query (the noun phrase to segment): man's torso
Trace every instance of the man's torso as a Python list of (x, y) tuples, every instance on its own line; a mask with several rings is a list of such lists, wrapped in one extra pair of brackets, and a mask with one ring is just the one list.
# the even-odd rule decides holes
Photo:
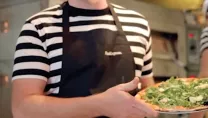
[[(27, 20), (26, 24), (23, 28), (20, 38), (25, 38), (28, 34), (32, 34), (33, 38), (31, 40), (36, 45), (35, 49), (39, 50), (40, 49), (46, 52), (39, 51), (41, 52), (35, 56), (28, 57), (21, 56), (21, 50), (15, 55), (18, 59), (16, 58), (15, 64), (21, 65), (22, 60), (25, 58), (35, 58), (44, 64), (39, 65), (43, 68), (36, 69), (32, 69), (33, 71), (38, 73), (40, 77), (41, 76), (47, 78), (47, 94), (55, 93), (59, 93), (59, 84), (58, 84), (61, 80), (62, 58), (63, 52), (63, 48), (62, 44), (63, 42), (62, 31), (63, 33), (62, 24), (63, 9), (58, 5), (47, 9), (33, 16)], [(153, 73), (147, 69), (151, 70), (151, 55), (149, 54), (150, 61), (144, 62), (144, 58), (149, 58), (144, 56), (148, 53), (150, 46), (150, 40), (149, 42), (150, 35), (150, 31), (147, 20), (140, 14), (134, 11), (128, 10), (124, 8), (118, 6), (114, 6), (114, 9), (118, 16), (119, 20), (121, 23), (132, 52), (134, 56), (134, 61), (136, 69), (135, 72), (135, 76), (142, 77), (142, 70), (145, 63), (149, 64), (149, 68), (144, 69), (146, 75), (150, 75)], [(93, 30), (106, 30), (111, 33), (116, 33), (117, 29), (112, 15), (110, 14), (109, 9), (101, 10), (85, 10), (71, 7), (71, 11), (69, 16), (70, 26), (70, 32), (80, 35), (84, 32), (85, 34)], [(17, 78), (20, 74), (21, 68), (25, 68), (16, 66), (14, 70), (13, 76)], [(20, 40), (18, 43), (24, 47), (28, 47), (23, 45), (27, 45), (26, 40), (22, 40), (22, 43)], [(35, 26), (37, 33), (34, 32), (34, 27), (31, 27), (31, 24)], [(30, 64), (36, 64), (31, 61)], [(28, 63), (24, 62), (25, 66)], [(98, 36), (94, 38), (99, 38)], [(108, 36), (108, 34), (105, 35)]]

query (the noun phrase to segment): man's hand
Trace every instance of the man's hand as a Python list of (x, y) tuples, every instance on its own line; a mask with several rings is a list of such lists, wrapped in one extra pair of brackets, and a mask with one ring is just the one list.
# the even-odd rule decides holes
[(41, 80), (35, 79), (26, 79), (14, 80), (13, 85), (12, 110), (14, 118), (72, 118), (90, 118), (100, 116), (108, 116), (112, 118), (141, 118), (147, 116), (157, 116), (157, 113), (151, 108), (141, 101), (138, 100), (129, 94), (128, 92), (137, 88), (139, 81), (137, 77), (134, 80), (128, 83), (119, 85), (110, 89), (103, 93), (91, 96), (86, 97), (70, 98), (60, 98), (45, 96), (43, 92), (44, 88), (45, 88), (46, 82)]
[(103, 100), (102, 98), (103, 106), (104, 106), (103, 109), (105, 113), (107, 113), (108, 116), (112, 118), (134, 118), (153, 117), (157, 117), (158, 115), (158, 113), (150, 107), (148, 106), (143, 102), (139, 100), (136, 100), (136, 98), (130, 95), (128, 92), (133, 90), (138, 87), (139, 80), (140, 79), (136, 78), (134, 80), (128, 83), (119, 85), (110, 89), (103, 93), (102, 92)]

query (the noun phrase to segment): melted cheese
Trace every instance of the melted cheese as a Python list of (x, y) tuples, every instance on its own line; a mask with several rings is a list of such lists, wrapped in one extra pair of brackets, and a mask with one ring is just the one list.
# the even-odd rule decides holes
[(195, 89), (203, 89), (208, 88), (208, 84), (202, 84), (200, 85), (195, 87)]
[(199, 101), (202, 101), (203, 100), (203, 96), (199, 95), (201, 96), (193, 97), (189, 97), (190, 102), (195, 103)]
[(162, 88), (159, 88), (160, 93), (161, 92), (164, 92), (166, 90)]
[(165, 103), (166, 103), (170, 100), (168, 98), (164, 98), (159, 101)]

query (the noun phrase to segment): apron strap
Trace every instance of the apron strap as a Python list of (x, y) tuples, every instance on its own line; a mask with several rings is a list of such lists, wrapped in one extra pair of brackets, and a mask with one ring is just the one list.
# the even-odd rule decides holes
[(62, 22), (63, 26), (62, 24), (63, 30), (63, 39), (64, 41), (67, 37), (69, 32), (69, 7), (67, 2), (66, 1), (63, 5), (62, 3), (63, 15), (63, 24)]
[[(69, 31), (69, 10), (68, 1), (66, 2), (64, 2), (61, 6), (63, 12), (62, 19), (62, 27), (63, 33), (62, 31), (63, 45), (62, 43), (64, 49), (65, 46), (66, 47), (69, 43), (70, 45), (72, 41), (70, 37), (69, 39), (69, 34), (70, 36)], [(64, 81), (67, 77), (68, 76), (67, 73), (66, 74), (63, 70), (67, 69), (65, 65), (64, 67), (64, 63), (62, 63), (61, 77), (62, 81), (58, 84), (61, 84), (58, 86), (62, 87), (60, 86), (64, 85)], [(67, 50), (65, 50), (63, 49), (63, 53), (62, 62), (64, 62), (66, 61), (64, 55), (65, 54), (67, 54)]]
[[(109, 2), (108, 0), (107, 1), (108, 5), (110, 9), (110, 11), (114, 19), (115, 23), (116, 26), (118, 31), (117, 30), (117, 35), (122, 37), (127, 40), (126, 37), (125, 33), (122, 28), (122, 26), (118, 18), (118, 16), (116, 12), (115, 12), (113, 7)], [(114, 48), (116, 44), (117, 38), (113, 40), (112, 39), (112, 44), (113, 45), (109, 46), (111, 51), (113, 51)]]
[(118, 33), (122, 34), (120, 35), (125, 35), (124, 30), (123, 32), (122, 26), (118, 18), (118, 16), (116, 12), (115, 12), (113, 7), (108, 0), (107, 1), (108, 5), (110, 9), (112, 15), (114, 19), (116, 25), (118, 29)]

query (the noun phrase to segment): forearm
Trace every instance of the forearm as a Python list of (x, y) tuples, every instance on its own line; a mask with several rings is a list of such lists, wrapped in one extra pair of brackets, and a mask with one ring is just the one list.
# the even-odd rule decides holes
[(103, 110), (100, 109), (101, 104), (100, 106), (100, 97), (99, 95), (82, 98), (60, 98), (50, 97), (38, 95), (33, 95), (26, 98), (21, 102), (23, 103), (19, 103), (19, 106), (16, 106), (13, 110), (14, 118), (90, 118), (98, 116), (103, 115), (103, 114), (99, 112)]
[(208, 50), (207, 49), (205, 50), (204, 51), (202, 54), (200, 61), (200, 70), (199, 77), (202, 78), (207, 78), (208, 76), (208, 70), (207, 72), (208, 68), (208, 62), (207, 64), (208, 56)]
[(205, 71), (201, 72), (200, 72), (198, 77), (201, 78), (208, 78), (208, 72), (203, 72)]
[(208, 67), (207, 69), (208, 65), (206, 64), (202, 65), (201, 63), (200, 70), (198, 77), (201, 78), (207, 78), (208, 76), (208, 70), (207, 72)]
[(140, 81), (142, 84), (142, 88), (145, 88), (151, 86), (155, 84), (154, 78), (153, 77), (150, 77), (146, 78), (141, 78)]

